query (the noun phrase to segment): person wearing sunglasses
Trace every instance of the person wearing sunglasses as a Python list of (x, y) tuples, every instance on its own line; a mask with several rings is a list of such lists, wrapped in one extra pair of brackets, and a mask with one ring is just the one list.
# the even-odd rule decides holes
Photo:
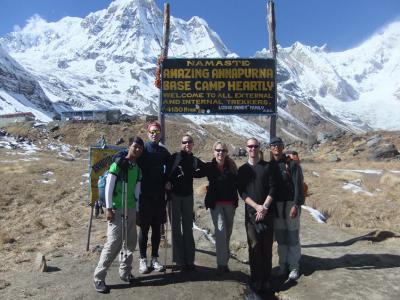
[(274, 198), (276, 187), (275, 173), (272, 165), (264, 160), (260, 157), (260, 146), (259, 141), (255, 138), (247, 139), (246, 148), (248, 155), (248, 161), (239, 168), (238, 173), (238, 185), (239, 193), (245, 204), (245, 223), (248, 245), (250, 269), (250, 287), (257, 293), (267, 293), (271, 292), (270, 277), (272, 266), (272, 261), (273, 229), (274, 219), (272, 202)]
[(272, 155), (272, 159), (277, 166), (277, 183), (276, 210), (274, 226), (275, 238), (278, 244), (279, 266), (279, 270), (278, 275), (296, 282), (300, 275), (299, 270), (299, 263), (301, 256), (301, 248), (299, 235), (300, 225), (300, 214), (301, 206), (304, 202), (303, 179), (303, 175), (301, 167), (296, 161), (290, 159), (283, 153), (284, 143), (280, 137), (275, 137), (270, 140), (270, 148)]
[[(139, 268), (139, 273), (144, 274), (153, 270), (163, 272), (165, 267), (158, 262), (159, 252), (158, 254), (161, 237), (161, 230), (162, 224), (166, 223), (166, 214), (165, 185), (168, 177), (167, 168), (167, 164), (170, 157), (170, 154), (164, 146), (160, 144), (161, 134), (161, 125), (157, 122), (153, 122), (148, 125), (147, 130), (149, 141), (145, 143), (143, 154), (138, 161), (138, 163), (143, 173), (140, 198), (139, 199), (137, 224), (140, 227), (138, 240), (140, 253)], [(150, 228), (152, 233), (151, 238), (151, 253), (152, 259), (149, 267), (147, 260), (147, 249), (148, 235)]]
[(181, 140), (180, 151), (173, 153), (168, 163), (169, 177), (169, 181), (166, 186), (166, 190), (170, 190), (171, 200), (171, 216), (173, 255), (173, 260), (175, 264), (175, 270), (193, 270), (195, 267), (194, 263), (195, 257), (195, 243), (193, 235), (193, 208), (194, 204), (193, 187), (193, 179), (198, 171), (199, 159), (192, 154), (194, 144), (192, 136), (186, 133)]
[(227, 145), (221, 141), (217, 141), (213, 146), (213, 152), (214, 158), (209, 162), (200, 165), (200, 174), (207, 176), (209, 183), (205, 198), (205, 205), (206, 209), (210, 209), (211, 216), (213, 221), (216, 244), (217, 274), (222, 275), (229, 272), (228, 262), (230, 257), (230, 239), (233, 227), (233, 222), (236, 209), (238, 205), (237, 180), (237, 167), (234, 161), (229, 157)]

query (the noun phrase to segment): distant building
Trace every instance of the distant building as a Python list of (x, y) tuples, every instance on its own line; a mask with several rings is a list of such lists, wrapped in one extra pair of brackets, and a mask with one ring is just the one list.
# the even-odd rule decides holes
[(20, 112), (18, 113), (8, 114), (0, 115), (0, 126), (4, 126), (13, 123), (30, 121), (34, 121), (35, 120), (35, 116), (33, 113), (29, 112)]
[(114, 122), (118, 122), (120, 118), (121, 114), (120, 110), (78, 110), (76, 111), (67, 111), (61, 112), (61, 120), (64, 121), (72, 120), (81, 121), (91, 121)]

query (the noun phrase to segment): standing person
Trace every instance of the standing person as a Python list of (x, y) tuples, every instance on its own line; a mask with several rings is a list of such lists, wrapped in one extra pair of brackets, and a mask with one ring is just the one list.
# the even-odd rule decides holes
[(195, 256), (195, 244), (193, 234), (193, 208), (194, 204), (193, 189), (193, 181), (198, 163), (198, 158), (194, 157), (192, 152), (194, 144), (192, 136), (185, 134), (181, 140), (181, 151), (173, 154), (170, 159), (168, 168), (170, 173), (169, 179), (170, 181), (170, 187), (167, 182), (167, 188), (170, 189), (172, 205), (171, 213), (173, 250), (173, 260), (176, 264), (176, 269), (182, 269), (191, 270), (195, 268), (194, 262)]
[(245, 202), (245, 222), (247, 237), (250, 267), (250, 286), (256, 292), (267, 292), (271, 288), (269, 283), (272, 266), (273, 223), (274, 219), (271, 203), (272, 203), (275, 191), (275, 185), (274, 172), (271, 165), (260, 158), (260, 146), (259, 141), (255, 138), (250, 138), (246, 144), (248, 155), (248, 161), (238, 169), (238, 179), (239, 193)]
[[(140, 137), (129, 138), (130, 146), (126, 156), (111, 164), (106, 181), (105, 193), (106, 217), (108, 222), (107, 235), (107, 241), (102, 250), (98, 264), (94, 272), (94, 284), (96, 291), (103, 293), (107, 293), (109, 289), (105, 282), (107, 271), (111, 264), (122, 248), (126, 248), (121, 250), (119, 273), (121, 280), (126, 282), (133, 283), (135, 279), (131, 272), (132, 268), (132, 254), (135, 249), (137, 241), (136, 222), (136, 201), (140, 192), (141, 170), (135, 162), (142, 153), (144, 144)], [(123, 197), (123, 190), (124, 184), (127, 184), (127, 222), (123, 221), (125, 210), (123, 210), (125, 203)], [(127, 233), (123, 237), (124, 230)], [(127, 241), (123, 241), (126, 237)], [(122, 229), (126, 224), (127, 226)]]
[(284, 144), (281, 138), (275, 137), (270, 140), (270, 147), (274, 161), (277, 165), (278, 172), (277, 183), (276, 207), (277, 209), (274, 223), (275, 231), (275, 238), (278, 244), (279, 266), (279, 276), (287, 276), (291, 280), (297, 280), (299, 277), (299, 263), (301, 256), (301, 250), (299, 234), (300, 226), (300, 214), (301, 206), (304, 202), (303, 183), (303, 174), (300, 165), (294, 161), (289, 159), (283, 154)]
[[(161, 137), (161, 125), (157, 122), (153, 122), (148, 125), (148, 137), (150, 141), (146, 142), (144, 146), (144, 151), (138, 163), (142, 170), (143, 176), (141, 192), (139, 200), (138, 218), (138, 225), (140, 226), (139, 235), (139, 247), (140, 253), (139, 268), (139, 272), (143, 274), (153, 270), (162, 272), (165, 267), (158, 262), (160, 241), (161, 237), (161, 227), (166, 221), (166, 212), (165, 187), (167, 176), (167, 164), (170, 154), (166, 148), (159, 144)], [(152, 248), (151, 253), (152, 258), (149, 270), (147, 259), (147, 250), (148, 234), (151, 226), (151, 244)]]
[(228, 155), (228, 149), (226, 144), (218, 140), (213, 146), (213, 151), (214, 157), (211, 162), (200, 164), (201, 174), (207, 176), (209, 184), (205, 198), (205, 206), (207, 210), (209, 207), (215, 230), (217, 265), (217, 274), (221, 275), (229, 272), (228, 263), (230, 256), (230, 239), (233, 227), (233, 222), (236, 209), (238, 205), (237, 182), (237, 167), (234, 161)]

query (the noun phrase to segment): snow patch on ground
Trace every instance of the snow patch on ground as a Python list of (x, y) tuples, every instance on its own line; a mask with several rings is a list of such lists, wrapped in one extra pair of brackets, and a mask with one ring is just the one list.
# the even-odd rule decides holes
[(317, 222), (323, 224), (321, 223), (326, 223), (326, 219), (324, 215), (322, 213), (315, 209), (305, 205), (301, 205), (302, 209), (307, 210), (311, 215)]
[(14, 150), (19, 149), (17, 150), (21, 150), (25, 151), (18, 154), (25, 155), (30, 155), (34, 154), (38, 151), (40, 150), (37, 146), (32, 143), (28, 141), (22, 141), (18, 142), (14, 137), (8, 136), (2, 136), (4, 137), (0, 137), (0, 148), (6, 148), (4, 149)]
[(212, 234), (207, 230), (203, 229), (199, 227), (194, 223), (193, 224), (193, 229), (197, 230), (203, 233), (207, 240), (208, 240), (213, 244), (215, 245), (215, 240)]
[(317, 176), (315, 177), (320, 177), (320, 174), (318, 172), (314, 171), (312, 171), (312, 175)]
[(355, 181), (347, 182), (347, 183), (343, 185), (343, 189), (348, 190), (354, 193), (355, 194), (360, 193), (369, 196), (373, 196), (373, 193), (363, 190), (361, 186), (361, 180), (353, 180)]
[(381, 175), (383, 171), (384, 170), (378, 170), (380, 169), (375, 170), (371, 169), (360, 170), (356, 169), (334, 169), (334, 171), (345, 172), (353, 172), (366, 174)]

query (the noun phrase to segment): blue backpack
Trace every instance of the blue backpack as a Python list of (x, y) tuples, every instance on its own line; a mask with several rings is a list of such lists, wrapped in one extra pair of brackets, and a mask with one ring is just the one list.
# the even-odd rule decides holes
[(108, 169), (103, 175), (99, 176), (97, 187), (98, 187), (99, 198), (100, 206), (105, 206), (105, 194), (106, 180), (109, 173)]
[[(105, 208), (105, 194), (106, 180), (109, 173), (108, 169), (102, 174), (104, 175), (99, 176), (97, 187), (98, 187), (99, 199), (98, 198), (99, 206), (104, 206)], [(120, 159), (125, 157), (127, 155), (127, 151), (124, 150), (119, 152), (112, 157), (112, 162), (116, 162)]]

